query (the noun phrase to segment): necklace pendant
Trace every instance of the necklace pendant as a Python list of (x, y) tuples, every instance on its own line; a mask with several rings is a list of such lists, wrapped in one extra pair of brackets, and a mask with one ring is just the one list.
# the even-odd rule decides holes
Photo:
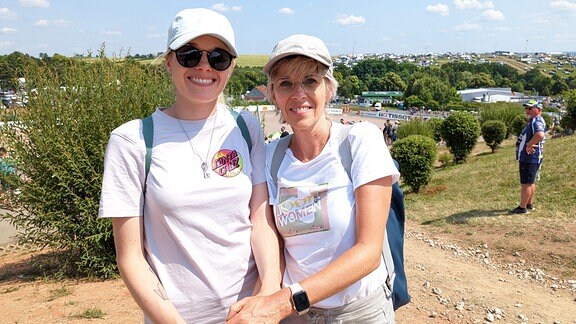
[(203, 171), (203, 174), (205, 179), (210, 177), (209, 173), (208, 172), (208, 167), (206, 162), (202, 162), (201, 167)]

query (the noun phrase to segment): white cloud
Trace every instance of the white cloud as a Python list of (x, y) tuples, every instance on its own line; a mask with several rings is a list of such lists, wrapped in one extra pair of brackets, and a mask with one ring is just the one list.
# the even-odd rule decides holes
[(42, 20), (38, 20), (35, 24), (34, 22), (34, 26), (43, 27), (51, 26), (50, 25), (50, 24), (49, 20), (45, 19), (40, 19)]
[(438, 4), (426, 6), (426, 11), (433, 13), (438, 14), (442, 16), (446, 16), (449, 15), (449, 8), (448, 6), (444, 4), (438, 3)]
[(10, 19), (8, 20), (16, 19), (17, 15), (9, 10), (8, 8), (0, 8), (0, 19)]
[(69, 21), (62, 19), (58, 19), (51, 21), (47, 19), (41, 19), (34, 23), (34, 26), (41, 27), (47, 27), (51, 26), (64, 27), (70, 26), (72, 23)]
[(66, 27), (71, 25), (71, 22), (63, 19), (56, 19), (58, 20), (54, 20), (53, 23), (55, 26)]
[(101, 35), (112, 36), (122, 36), (122, 32), (118, 31), (113, 31), (109, 30), (111, 31), (104, 31), (100, 33)]
[(293, 9), (285, 7), (286, 8), (281, 8), (278, 12), (282, 14), (284, 14), (291, 15), (295, 13), (295, 11)]
[(4, 27), (1, 30), (0, 28), (0, 33), (3, 34), (12, 34), (17, 32), (17, 30), (12, 28)]
[(457, 31), (468, 31), (481, 30), (482, 28), (480, 25), (476, 24), (469, 23), (466, 23), (458, 25), (453, 28)]
[(554, 9), (562, 10), (566, 10), (576, 13), (576, 3), (564, 0), (559, 0), (561, 1), (554, 1), (550, 3), (550, 7)]
[(474, 0), (454, 0), (454, 4), (457, 8), (462, 10), (469, 9), (487, 9), (494, 8), (494, 5), (492, 1), (480, 2), (482, 1)]
[(46, 8), (50, 6), (49, 2), (45, 0), (19, 0), (20, 5), (24, 7), (37, 7)]
[(504, 15), (501, 11), (492, 9), (488, 9), (481, 14), (481, 17), (486, 20), (495, 21), (501, 21), (505, 20), (505, 16)]
[(365, 18), (361, 16), (347, 15), (342, 15), (341, 17), (337, 18), (336, 22), (341, 25), (343, 26), (354, 25), (364, 24), (367, 20)]
[(214, 10), (223, 12), (228, 11), (242, 11), (242, 7), (240, 6), (231, 6), (233, 7), (228, 6), (223, 3), (217, 3), (212, 6), (213, 11)]

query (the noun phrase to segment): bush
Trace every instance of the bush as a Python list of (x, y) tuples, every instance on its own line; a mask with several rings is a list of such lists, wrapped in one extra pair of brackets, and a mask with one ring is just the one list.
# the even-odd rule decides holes
[(453, 161), (453, 156), (449, 153), (443, 153), (439, 155), (438, 160), (440, 162), (442, 167), (445, 167)]
[(443, 120), (439, 118), (432, 118), (427, 121), (429, 126), (433, 131), (433, 138), (435, 142), (440, 143), (442, 140), (442, 136), (441, 131)]
[(411, 135), (394, 143), (391, 150), (392, 157), (397, 160), (401, 168), (401, 175), (405, 183), (415, 192), (419, 192), (420, 188), (427, 185), (431, 179), (432, 173), (432, 167), (436, 157), (437, 153), (436, 145), (432, 138), (421, 135)]
[(514, 119), (511, 125), (511, 129), (509, 132), (515, 136), (519, 136), (522, 131), (526, 126), (527, 122), (527, 117), (523, 114), (521, 115), (517, 115)]
[(519, 104), (509, 103), (496, 103), (494, 104), (484, 104), (480, 112), (479, 118), (480, 124), (484, 124), (486, 121), (493, 120), (499, 120), (503, 122), (507, 128), (507, 132), (504, 138), (509, 138), (513, 131), (512, 125), (519, 114), (520, 115), (525, 116), (523, 108)]
[(446, 142), (446, 145), (454, 157), (454, 162), (459, 163), (464, 162), (475, 146), (480, 133), (480, 126), (478, 120), (472, 115), (462, 112), (455, 112), (450, 115), (443, 121), (442, 128), (442, 136)]
[(568, 91), (562, 95), (566, 103), (566, 112), (563, 117), (561, 121), (561, 126), (565, 128), (569, 128), (573, 130), (576, 129), (576, 88)]
[(25, 72), (30, 97), (28, 106), (18, 111), (18, 126), (3, 130), (3, 135), (12, 151), (17, 168), (29, 181), (22, 181), (17, 187), (22, 191), (16, 200), (14, 213), (4, 215), (19, 231), (18, 241), (49, 247), (60, 252), (59, 274), (87, 275), (105, 278), (115, 276), (117, 272), (111, 222), (97, 218), (102, 178), (104, 152), (111, 131), (124, 122), (149, 115), (157, 106), (165, 106), (172, 102), (174, 96), (170, 80), (161, 65), (151, 66), (131, 61), (115, 62), (102, 56), (89, 62), (67, 59), (55, 65), (43, 65), (27, 68)]
[(432, 129), (427, 122), (425, 122), (421, 119), (415, 119), (403, 123), (399, 126), (397, 131), (398, 139), (406, 138), (411, 135), (421, 135), (429, 137), (434, 139), (434, 133)]
[(491, 148), (493, 154), (495, 151), (496, 147), (502, 143), (506, 136), (506, 126), (503, 121), (497, 120), (490, 120), (483, 123), (481, 129), (482, 135), (485, 142), (487, 146)]

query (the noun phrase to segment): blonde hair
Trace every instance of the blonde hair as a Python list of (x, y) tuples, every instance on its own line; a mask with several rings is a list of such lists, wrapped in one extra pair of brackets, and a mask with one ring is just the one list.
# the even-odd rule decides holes
[(330, 69), (321, 63), (311, 58), (300, 55), (293, 55), (281, 59), (276, 62), (270, 70), (268, 76), (268, 80), (266, 90), (266, 96), (270, 102), (274, 103), (273, 86), (273, 81), (277, 76), (279, 67), (285, 65), (287, 69), (297, 75), (302, 75), (310, 73), (310, 71), (317, 73), (322, 76), (328, 81), (326, 85), (327, 88), (335, 98), (337, 92), (338, 84)]

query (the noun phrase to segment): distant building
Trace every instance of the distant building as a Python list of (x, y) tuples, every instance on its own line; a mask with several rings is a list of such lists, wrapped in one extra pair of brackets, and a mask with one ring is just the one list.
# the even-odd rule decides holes
[(266, 90), (266, 86), (262, 85), (261, 85), (252, 89), (249, 93), (244, 96), (245, 101), (264, 101), (266, 100), (266, 96), (265, 94)]
[(404, 96), (403, 92), (399, 91), (363, 91), (361, 95), (357, 98), (358, 104), (366, 106), (371, 106), (374, 102), (379, 102), (383, 104), (389, 104), (394, 103), (395, 100), (400, 100)]
[(524, 94), (519, 92), (515, 92), (510, 88), (479, 88), (475, 89), (470, 89), (460, 90), (456, 92), (462, 97), (462, 101), (469, 102), (483, 102), (487, 103), (502, 102), (519, 102), (523, 100)]

